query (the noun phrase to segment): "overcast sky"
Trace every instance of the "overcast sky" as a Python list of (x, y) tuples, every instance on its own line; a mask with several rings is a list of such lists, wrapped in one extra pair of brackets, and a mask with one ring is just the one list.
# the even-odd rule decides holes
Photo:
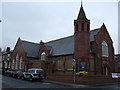
[[(2, 22), (0, 25), (0, 34), (2, 34), (2, 43), (0, 43), (0, 47), (5, 48), (8, 46), (12, 48), (10, 49), (14, 49), (14, 48), (19, 36), (22, 40), (24, 40), (39, 43), (42, 39), (44, 43), (45, 42), (53, 40), (72, 35), (74, 34), (74, 27), (73, 29), (74, 23), (74, 19), (76, 19), (80, 8), (81, 4), (80, 2), (35, 2), (37, 3), (29, 2), (13, 2), (7, 3), (9, 2), (3, 2), (5, 3), (0, 3), (0, 11), (2, 11), (2, 13), (0, 13), (0, 18), (2, 18)], [(118, 3), (116, 2), (83, 2), (83, 5), (87, 18), (90, 19), (91, 24), (91, 30), (97, 28), (101, 27), (101, 26), (103, 23), (104, 22), (111, 37), (114, 43), (115, 51), (115, 53), (118, 53)]]

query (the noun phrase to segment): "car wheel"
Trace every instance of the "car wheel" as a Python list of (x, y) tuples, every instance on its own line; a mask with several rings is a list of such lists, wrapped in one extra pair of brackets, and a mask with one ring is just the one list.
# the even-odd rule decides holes
[(42, 80), (41, 76), (39, 79), (40, 83)]
[(24, 78), (26, 77), (22, 76), (22, 80), (26, 79)]
[(39, 79), (39, 82), (43, 81), (41, 80), (43, 79)]
[(20, 76), (16, 77), (19, 79), (20, 79)]
[(15, 75), (13, 75), (13, 78), (15, 78)]
[(33, 81), (33, 79), (31, 75), (29, 79), (31, 81)]

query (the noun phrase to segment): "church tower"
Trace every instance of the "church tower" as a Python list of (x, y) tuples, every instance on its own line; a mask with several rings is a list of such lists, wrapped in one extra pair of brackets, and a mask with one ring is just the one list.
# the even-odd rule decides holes
[(89, 59), (90, 43), (90, 20), (88, 20), (84, 11), (82, 4), (82, 1), (81, 4), (80, 10), (78, 16), (76, 20), (74, 20), (74, 57), (76, 61), (76, 72), (83, 71), (90, 71), (88, 70), (89, 68)]

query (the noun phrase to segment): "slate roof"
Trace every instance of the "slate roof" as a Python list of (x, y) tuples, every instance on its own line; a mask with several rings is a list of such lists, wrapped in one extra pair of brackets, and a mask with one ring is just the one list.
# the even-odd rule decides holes
[(39, 44), (26, 41), (23, 41), (22, 39), (22, 45), (27, 55), (27, 57), (31, 57), (36, 58), (38, 57), (39, 45)]
[(64, 38), (52, 41), (46, 43), (45, 45), (53, 46), (52, 47), (52, 48), (51, 51), (52, 49), (51, 54), (52, 56), (63, 55), (69, 54), (73, 54), (74, 52), (74, 37), (73, 36), (69, 36), (69, 37)]
[(93, 29), (95, 30), (90, 31), (90, 41), (94, 41), (95, 37), (94, 39), (94, 35), (95, 35), (99, 32), (99, 28), (97, 29)]
[[(46, 46), (48, 50), (50, 50), (51, 57), (52, 56), (64, 55), (69, 54), (74, 54), (74, 36), (73, 35), (71, 36), (55, 40), (48, 42), (45, 43)], [(38, 57), (39, 47), (40, 44), (30, 42), (26, 41), (22, 41), (23, 43), (22, 44), (24, 49), (27, 54), (27, 57), (34, 57), (34, 58)], [(94, 35), (96, 35), (98, 33), (99, 29), (95, 29), (95, 30), (90, 31), (90, 42), (94, 41)]]

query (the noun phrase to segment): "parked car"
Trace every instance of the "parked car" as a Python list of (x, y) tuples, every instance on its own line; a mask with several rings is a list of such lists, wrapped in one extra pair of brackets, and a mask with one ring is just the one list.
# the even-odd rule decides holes
[(19, 79), (22, 78), (24, 72), (21, 70), (19, 70), (15, 72), (14, 77)]
[(9, 70), (5, 69), (4, 71), (4, 75), (7, 76), (9, 76)]
[(7, 74), (7, 69), (3, 69), (2, 72), (2, 73), (5, 77)]
[(7, 76), (13, 76), (13, 75), (15, 72), (15, 70), (9, 69), (8, 69), (4, 71), (4, 75)]
[(23, 73), (22, 79), (26, 79), (32, 81), (36, 79), (40, 81), (42, 81), (45, 77), (45, 75), (43, 69), (33, 68), (29, 69), (28, 70), (28, 71)]
[(4, 76), (6, 72), (8, 70), (6, 69), (2, 69), (2, 73)]
[(16, 70), (10, 70), (9, 72), (9, 76), (13, 77), (16, 72)]

